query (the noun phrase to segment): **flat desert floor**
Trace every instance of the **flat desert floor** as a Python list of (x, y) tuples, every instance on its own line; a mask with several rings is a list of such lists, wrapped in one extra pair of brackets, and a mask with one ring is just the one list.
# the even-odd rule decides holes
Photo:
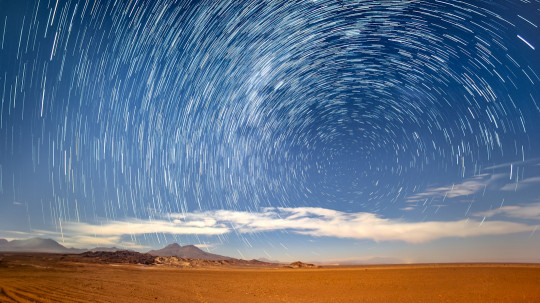
[(540, 265), (514, 264), (448, 264), (348, 267), (326, 267), (314, 269), (216, 267), (190, 269), (136, 265), (98, 264), (67, 261), (60, 255), (40, 255), (0, 254), (0, 302), (540, 302)]

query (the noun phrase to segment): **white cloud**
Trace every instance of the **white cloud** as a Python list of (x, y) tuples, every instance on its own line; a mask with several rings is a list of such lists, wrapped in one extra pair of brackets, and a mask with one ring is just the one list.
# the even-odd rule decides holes
[(149, 220), (132, 219), (125, 221), (111, 221), (98, 225), (94, 225), (86, 223), (72, 222), (66, 222), (63, 231), (78, 234), (88, 234), (98, 236), (127, 235), (131, 235), (157, 233), (180, 234), (192, 235), (215, 235), (227, 233), (229, 230), (225, 227), (217, 225), (215, 220), (203, 221), (191, 221), (185, 222), (177, 221), (177, 223), (163, 220)]
[(110, 246), (110, 247), (118, 245), (121, 243), (121, 235), (109, 236), (97, 236), (81, 234), (65, 235), (64, 240), (59, 243), (67, 247), (83, 247), (87, 248), (92, 247), (106, 247)]
[[(386, 219), (370, 213), (347, 213), (321, 208), (278, 208), (274, 210), (256, 214), (248, 212), (241, 222), (233, 220), (236, 229), (242, 232), (271, 231), (270, 230), (288, 229), (300, 234), (343, 238), (370, 239), (377, 241), (387, 241), (398, 240), (413, 243), (418, 243), (448, 237), (465, 237), (500, 234), (506, 234), (531, 230), (533, 228), (526, 225), (510, 222), (495, 221), (491, 222), (481, 222), (466, 220), (443, 222), (406, 222), (398, 220)], [(229, 211), (218, 211), (221, 218), (229, 218)], [(233, 217), (238, 218), (240, 213), (236, 212)]]
[(540, 177), (534, 177), (530, 178), (527, 178), (521, 181), (518, 181), (513, 183), (509, 183), (502, 187), (501, 190), (506, 191), (515, 191), (524, 189), (536, 184), (540, 183)]
[(85, 223), (69, 222), (65, 224), (64, 232), (70, 238), (76, 239), (78, 237), (84, 242), (95, 243), (95, 238), (104, 238), (104, 242), (114, 242), (122, 236), (153, 233), (212, 235), (221, 235), (235, 230), (240, 233), (266, 232), (284, 230), (304, 235), (359, 239), (371, 239), (375, 241), (403, 241), (411, 243), (419, 243), (447, 237), (470, 237), (488, 235), (498, 235), (515, 233), (533, 230), (534, 227), (525, 224), (503, 221), (479, 221), (471, 220), (416, 222), (409, 222), (393, 219), (387, 219), (371, 213), (349, 213), (323, 208), (301, 207), (297, 208), (265, 208), (258, 212), (254, 212), (227, 210), (220, 210), (180, 214), (172, 214), (166, 215), (174, 221), (158, 220), (147, 221), (133, 219), (125, 221), (111, 221), (96, 225)]
[(445, 186), (429, 188), (425, 191), (411, 196), (407, 198), (407, 202), (419, 202), (433, 197), (448, 198), (452, 198), (466, 196), (473, 194), (479, 191), (483, 190), (488, 186), (490, 182), (493, 182), (501, 176), (497, 175), (482, 174), (469, 179), (461, 183), (454, 184), (449, 186)]
[(121, 235), (113, 236), (105, 236), (83, 235), (69, 235), (65, 235), (64, 241), (60, 241), (59, 243), (66, 247), (84, 248), (107, 247), (115, 247), (123, 249), (140, 250), (147, 250), (151, 248), (150, 246), (143, 245), (130, 241), (124, 241), (121, 239)]
[[(450, 198), (463, 197), (475, 194), (478, 192), (490, 189), (497, 189), (505, 183), (504, 179), (509, 177), (509, 175), (504, 173), (498, 173), (496, 174), (485, 174), (477, 175), (462, 182), (446, 186), (435, 187), (429, 188), (422, 192), (408, 197), (406, 202), (413, 202), (411, 203), (421, 202), (431, 198)], [(515, 184), (512, 184), (512, 190), (514, 190)], [(533, 180), (537, 178), (529, 178)]]
[(482, 216), (490, 218), (496, 215), (501, 215), (514, 218), (525, 219), (540, 219), (540, 203), (534, 203), (529, 205), (519, 206), (506, 206), (499, 208), (487, 211), (474, 214), (476, 216)]
[(532, 166), (536, 165), (536, 166), (540, 165), (540, 158), (535, 158), (524, 161), (518, 161), (503, 163), (496, 165), (490, 166), (483, 168), (484, 171), (491, 170), (492, 170), (503, 168), (510, 168), (511, 165), (520, 166), (525, 166), (532, 165)]

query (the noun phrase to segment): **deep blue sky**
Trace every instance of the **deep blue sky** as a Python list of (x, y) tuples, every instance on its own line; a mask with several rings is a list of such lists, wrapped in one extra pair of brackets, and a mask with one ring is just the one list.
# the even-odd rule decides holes
[(405, 262), (493, 260), (539, 261), (540, 235), (536, 232), (540, 219), (540, 57), (536, 48), (540, 46), (540, 1), (91, 1), (14, 1), (0, 0), (0, 91), (0, 238), (52, 237), (70, 247), (116, 246), (145, 250), (170, 243), (196, 244), (218, 253), (247, 258), (262, 257), (285, 260), (366, 260), (373, 257), (395, 258)]

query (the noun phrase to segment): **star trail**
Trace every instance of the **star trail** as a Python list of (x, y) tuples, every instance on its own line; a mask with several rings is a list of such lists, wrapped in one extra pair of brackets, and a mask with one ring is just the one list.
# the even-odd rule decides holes
[[(329, 244), (324, 241), (339, 241), (338, 247), (379, 245), (384, 255), (386, 245), (429, 242), (450, 237), (464, 238), (490, 236), (491, 241), (512, 235), (523, 238), (521, 249), (540, 244), (536, 231), (540, 211), (540, 58), (536, 49), (540, 44), (540, 1), (424, 1), (402, 0), (380, 1), (183, 1), (1, 0), (0, 5), (1, 60), (0, 73), (0, 236), (11, 238), (44, 234), (74, 246), (112, 244), (133, 247), (159, 247), (172, 240), (207, 245), (219, 249), (265, 255), (256, 248), (302, 255), (310, 252), (291, 249), (299, 242)], [(317, 244), (310, 245), (307, 250), (318, 251)]]

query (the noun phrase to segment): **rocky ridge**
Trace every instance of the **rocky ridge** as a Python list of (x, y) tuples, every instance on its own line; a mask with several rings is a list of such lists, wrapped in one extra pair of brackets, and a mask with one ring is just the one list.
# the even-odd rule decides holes
[(300, 261), (297, 261), (283, 267), (296, 269), (299, 268), (319, 268), (319, 266), (312, 264), (308, 263), (304, 263)]

